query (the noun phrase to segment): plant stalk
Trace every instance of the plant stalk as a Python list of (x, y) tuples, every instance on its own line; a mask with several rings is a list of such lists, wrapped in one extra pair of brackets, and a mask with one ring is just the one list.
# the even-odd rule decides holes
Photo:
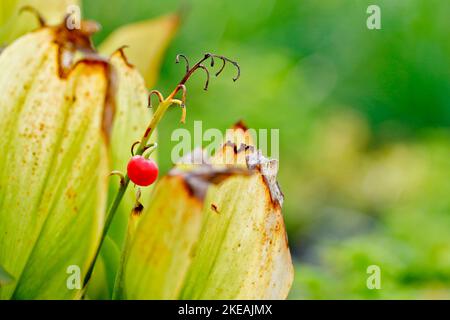
[[(237, 63), (223, 56), (207, 53), (199, 61), (189, 69), (189, 63), (187, 59), (184, 55), (178, 55), (176, 59), (177, 64), (179, 61), (179, 57), (183, 57), (186, 61), (186, 72), (184, 76), (169, 96), (165, 100), (163, 97), (158, 91), (153, 91), (149, 94), (155, 93), (159, 96), (160, 102), (145, 132), (141, 139), (136, 152), (135, 155), (142, 155), (147, 149), (148, 141), (167, 110), (171, 105), (178, 102), (183, 109), (184, 107), (186, 91), (185, 84), (195, 71), (201, 69), (206, 72), (207, 78), (204, 89), (207, 90), (209, 81), (209, 71), (202, 63), (209, 59), (212, 68), (214, 64), (214, 57), (222, 60), (223, 64), (219, 71), (216, 74), (217, 77), (223, 70), (227, 61), (236, 67), (238, 72), (236, 77), (232, 79), (235, 81), (240, 77), (240, 68)], [(121, 181), (120, 187), (107, 213), (105, 224), (101, 238), (93, 259), (90, 265), (83, 282), (83, 289), (82, 294), (84, 295), (102, 246), (116, 212), (125, 193), (130, 182), (129, 176), (125, 175)], [(183, 96), (182, 101), (174, 99), (179, 90), (183, 90)], [(184, 117), (185, 113), (183, 113), (182, 122), (184, 122)]]
[[(109, 208), (106, 217), (106, 219), (101, 238), (93, 259), (84, 278), (83, 285), (83, 291), (86, 292), (87, 286), (91, 277), (105, 238), (108, 232), (116, 212), (124, 196), (130, 182), (130, 180), (127, 174), (125, 174), (123, 181), (121, 181), (120, 187), (115, 197), (113, 202)], [(168, 98), (160, 102), (140, 142), (135, 155), (142, 155), (146, 150), (146, 146), (152, 134), (167, 110), (172, 104), (172, 100), (178, 90), (176, 88)]]

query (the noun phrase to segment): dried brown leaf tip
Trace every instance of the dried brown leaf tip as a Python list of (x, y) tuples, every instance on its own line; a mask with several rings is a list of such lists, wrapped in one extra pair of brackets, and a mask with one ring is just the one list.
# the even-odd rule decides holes
[(35, 9), (30, 7), (24, 7), (21, 11), (31, 11), (37, 16), (42, 28), (50, 30), (53, 39), (53, 43), (56, 44), (57, 52), (57, 74), (60, 79), (69, 79), (72, 72), (79, 66), (87, 66), (83, 70), (84, 74), (102, 72), (107, 84), (104, 106), (102, 129), (106, 143), (109, 141), (115, 110), (115, 103), (113, 97), (115, 88), (111, 84), (113, 77), (109, 61), (98, 54), (93, 45), (91, 38), (93, 34), (100, 30), (100, 25), (94, 21), (86, 21), (82, 20), (75, 24), (71, 21), (72, 17), (68, 14), (60, 25), (52, 26), (47, 26), (45, 21)]
[(261, 151), (257, 150), (246, 157), (247, 165), (248, 169), (253, 170), (259, 170), (264, 179), (265, 183), (269, 189), (272, 202), (282, 207), (284, 199), (284, 195), (277, 181), (278, 165), (278, 161), (275, 159), (269, 159), (263, 156)]
[(141, 194), (141, 190), (139, 187), (136, 192), (136, 198), (134, 206), (131, 213), (133, 217), (134, 216), (140, 216), (144, 208), (144, 207), (140, 201)]
[(232, 127), (232, 129), (236, 130), (239, 129), (243, 130), (244, 132), (248, 131), (248, 127), (247, 126), (244, 122), (243, 120), (239, 120), (239, 121), (235, 123)]
[(233, 176), (250, 176), (254, 171), (239, 167), (231, 167), (220, 168), (207, 164), (193, 166), (192, 170), (187, 171), (179, 169), (176, 167), (169, 172), (169, 176), (181, 176), (183, 179), (191, 195), (202, 201), (204, 200), (209, 184), (219, 184), (225, 180)]
[[(70, 15), (68, 15), (61, 24), (50, 28), (54, 31), (54, 41), (58, 46), (59, 76), (62, 78), (66, 78), (72, 69), (81, 61), (88, 64), (100, 64), (107, 68), (108, 64), (107, 60), (99, 55), (95, 49), (91, 38), (93, 34), (100, 30), (100, 25), (94, 21), (80, 21), (78, 25), (73, 27), (69, 24)], [(79, 61), (75, 61), (75, 56), (77, 52), (82, 53), (82, 57)]]
[(70, 26), (69, 20), (71, 15), (67, 15), (63, 22), (63, 23), (56, 27), (56, 31), (59, 36), (58, 40), (68, 46), (68, 49), (74, 50), (78, 50), (85, 53), (95, 53), (96, 51), (94, 47), (91, 39), (92, 35), (99, 31), (101, 27), (97, 22), (84, 20), (80, 21), (79, 26)]
[(82, 52), (91, 54), (96, 53), (91, 39), (92, 35), (99, 31), (101, 28), (100, 24), (91, 20), (86, 20), (74, 21), (75, 18), (70, 14), (66, 15), (61, 24), (54, 26), (48, 26), (45, 20), (39, 11), (32, 6), (27, 5), (20, 8), (19, 13), (30, 12), (36, 17), (41, 28), (49, 27), (55, 30), (55, 42), (62, 46), (67, 50), (73, 52), (78, 50)]

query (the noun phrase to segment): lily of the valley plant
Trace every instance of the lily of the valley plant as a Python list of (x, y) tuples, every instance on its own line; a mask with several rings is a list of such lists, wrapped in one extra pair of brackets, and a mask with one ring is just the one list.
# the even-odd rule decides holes
[[(0, 181), (0, 299), (78, 299), (82, 298), (147, 299), (282, 299), (287, 297), (293, 278), (293, 270), (281, 210), (283, 196), (276, 180), (277, 161), (265, 159), (255, 147), (243, 123), (237, 124), (233, 135), (228, 135), (222, 149), (198, 165), (185, 159), (152, 185), (157, 173), (155, 129), (170, 106), (181, 109), (183, 123), (186, 116), (186, 83), (196, 70), (205, 71), (208, 81), (211, 70), (218, 76), (227, 65), (237, 68), (236, 81), (239, 76), (239, 65), (226, 57), (208, 53), (191, 66), (185, 56), (179, 54), (176, 61), (185, 60), (186, 73), (166, 98), (156, 90), (147, 91), (146, 86), (153, 86), (161, 55), (178, 23), (177, 17), (169, 16), (153, 22), (127, 26), (116, 32), (96, 51), (89, 38), (96, 29), (96, 23), (83, 21), (79, 29), (69, 30), (64, 22), (53, 26), (44, 25), (9, 44), (0, 55)], [(151, 59), (128, 59), (122, 45), (130, 45), (130, 57), (138, 56), (127, 39), (143, 39), (151, 32), (167, 35), (154, 39)], [(151, 99), (159, 103), (148, 109)]]

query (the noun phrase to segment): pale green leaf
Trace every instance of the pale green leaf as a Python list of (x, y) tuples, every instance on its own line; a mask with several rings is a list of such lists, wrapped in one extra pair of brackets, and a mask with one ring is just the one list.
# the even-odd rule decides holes
[[(267, 168), (274, 161), (252, 160), (261, 154), (245, 147), (253, 142), (241, 124), (233, 134), (226, 137), (228, 142), (210, 161), (213, 166), (180, 165), (157, 185), (149, 208), (145, 210), (126, 256), (120, 297), (131, 299), (281, 299), (286, 298), (293, 280), (293, 268), (281, 211), (282, 195), (273, 175), (269, 178)], [(209, 186), (206, 199), (198, 195), (199, 185), (204, 191), (206, 186), (198, 181), (193, 184), (192, 179), (201, 168), (206, 169), (202, 176), (209, 176), (210, 181), (220, 182), (213, 176), (219, 172), (236, 168), (256, 169), (251, 176), (232, 176), (217, 186)], [(243, 143), (243, 147), (236, 148)]]
[(169, 176), (162, 179), (156, 186), (149, 206), (145, 208), (125, 259), (124, 270), (118, 286), (117, 298), (138, 299), (176, 299), (182, 287), (183, 280), (191, 261), (194, 248), (197, 241), (201, 223), (201, 215), (202, 201), (192, 195), (183, 177), (179, 176)]
[[(204, 219), (196, 253), (185, 280), (180, 299), (283, 299), (287, 297), (293, 280), (293, 268), (283, 218), (281, 214), (282, 195), (276, 182), (276, 171), (270, 172), (271, 176), (267, 175), (268, 166), (277, 162), (263, 162), (258, 156), (257, 163), (249, 165), (249, 160), (260, 154), (256, 151), (248, 150), (228, 144), (210, 160), (214, 166), (229, 165), (247, 166), (251, 169), (255, 168), (256, 172), (250, 177), (231, 177), (218, 186), (210, 186), (203, 211)], [(242, 142), (252, 140), (239, 129), (231, 141)]]
[(241, 177), (231, 178), (218, 187), (211, 187), (208, 196), (205, 201), (204, 221), (195, 258), (189, 269), (180, 298), (185, 299), (282, 299), (286, 298), (292, 283), (293, 269), (283, 222), (280, 210), (272, 204), (267, 188), (263, 183), (263, 179), (258, 173), (249, 178)]
[(178, 28), (180, 18), (176, 15), (168, 15), (159, 18), (127, 25), (116, 30), (103, 42), (99, 48), (100, 52), (107, 55), (111, 54), (124, 45), (128, 46), (126, 51), (128, 60), (131, 64), (135, 65), (144, 77), (146, 85), (150, 88), (154, 85), (159, 73), (160, 65), (165, 52), (169, 44)]
[(16, 280), (15, 284), (0, 289), (0, 298), (30, 299), (35, 298), (73, 298), (79, 296), (81, 290), (70, 290), (66, 284), (68, 267), (74, 265), (80, 268), (82, 278), (96, 249), (103, 224), (106, 198), (108, 159), (103, 128), (103, 117), (108, 85), (108, 66), (103, 62), (79, 62), (64, 79), (58, 73), (58, 46), (55, 42), (54, 29), (45, 28), (19, 39), (5, 50), (0, 57), (0, 125), (3, 136), (0, 142), (0, 239), (0, 264), (6, 268)]

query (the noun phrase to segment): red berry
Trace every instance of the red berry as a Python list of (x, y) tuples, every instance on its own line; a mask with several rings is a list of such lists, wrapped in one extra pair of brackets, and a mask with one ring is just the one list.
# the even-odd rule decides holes
[(127, 166), (127, 174), (131, 181), (137, 185), (142, 186), (148, 186), (152, 184), (157, 178), (158, 174), (158, 167), (156, 163), (151, 159), (147, 159), (140, 155), (136, 155), (131, 158)]

